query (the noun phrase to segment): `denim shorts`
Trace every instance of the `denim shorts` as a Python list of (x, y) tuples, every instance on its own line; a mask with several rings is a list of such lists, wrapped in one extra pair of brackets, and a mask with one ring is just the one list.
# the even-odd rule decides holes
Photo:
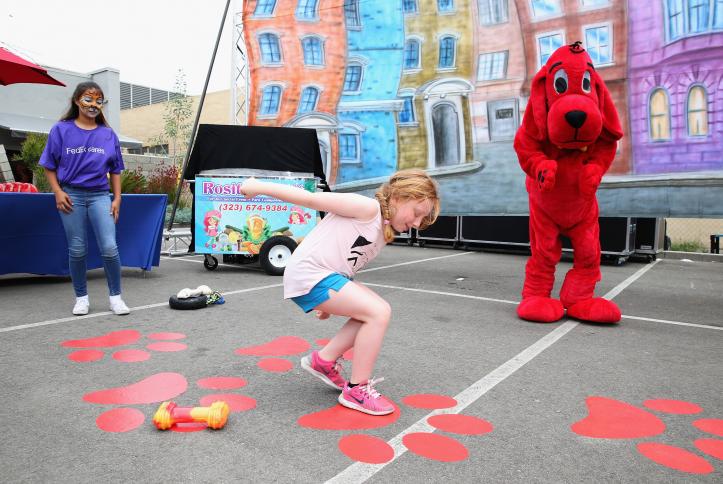
[(330, 299), (329, 290), (332, 289), (338, 292), (346, 283), (350, 282), (350, 279), (338, 273), (334, 273), (326, 277), (314, 286), (308, 294), (290, 298), (307, 313), (311, 311), (317, 306)]

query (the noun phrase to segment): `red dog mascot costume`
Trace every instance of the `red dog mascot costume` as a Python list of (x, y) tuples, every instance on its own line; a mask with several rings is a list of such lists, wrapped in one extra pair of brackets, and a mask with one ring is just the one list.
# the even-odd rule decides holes
[[(596, 72), (586, 51), (577, 43), (556, 50), (532, 80), (530, 97), (521, 126), (516, 135), (514, 145), (521, 167), (527, 175), (526, 185), (529, 196), (531, 256), (527, 264), (522, 300), (517, 309), (518, 316), (529, 321), (551, 322), (561, 319), (566, 309), (569, 317), (592, 322), (613, 323), (620, 321), (621, 313), (616, 304), (606, 299), (593, 297), (595, 285), (601, 279), (598, 206), (595, 194), (602, 177), (613, 161), (622, 132), (618, 116), (610, 95), (600, 76)], [(566, 274), (559, 301), (550, 297), (554, 282), (555, 268), (561, 256), (561, 234), (570, 237), (574, 252), (574, 267)]]

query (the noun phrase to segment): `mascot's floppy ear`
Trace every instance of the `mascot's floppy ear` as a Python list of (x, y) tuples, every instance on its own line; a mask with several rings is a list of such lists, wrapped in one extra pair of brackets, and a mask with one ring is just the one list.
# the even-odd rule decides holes
[(618, 140), (622, 138), (623, 134), (617, 111), (614, 105), (610, 94), (602, 79), (596, 71), (592, 70), (592, 74), (596, 85), (600, 113), (602, 118), (602, 122), (603, 130), (607, 132), (613, 139)]
[(533, 79), (531, 85), (531, 91), (528, 103), (523, 120), (522, 127), (527, 134), (538, 141), (545, 141), (547, 138), (547, 119), (548, 109), (546, 95), (546, 68), (544, 65)]

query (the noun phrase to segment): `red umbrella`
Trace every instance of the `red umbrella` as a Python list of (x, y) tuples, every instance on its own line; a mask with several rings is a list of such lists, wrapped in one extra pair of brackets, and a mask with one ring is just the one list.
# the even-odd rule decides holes
[(37, 65), (19, 57), (4, 48), (0, 47), (0, 85), (7, 85), (17, 83), (32, 83), (47, 84), (64, 86), (66, 85), (50, 76), (45, 69)]

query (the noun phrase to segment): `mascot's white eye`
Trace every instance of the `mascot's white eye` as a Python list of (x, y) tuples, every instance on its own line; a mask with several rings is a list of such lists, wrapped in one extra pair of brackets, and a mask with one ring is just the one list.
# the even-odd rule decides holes
[(585, 71), (582, 81), (582, 90), (587, 93), (591, 93), (591, 75), (589, 71)]
[(554, 73), (554, 89), (558, 94), (562, 94), (567, 91), (568, 87), (568, 77), (566, 72), (564, 69), (560, 69)]

